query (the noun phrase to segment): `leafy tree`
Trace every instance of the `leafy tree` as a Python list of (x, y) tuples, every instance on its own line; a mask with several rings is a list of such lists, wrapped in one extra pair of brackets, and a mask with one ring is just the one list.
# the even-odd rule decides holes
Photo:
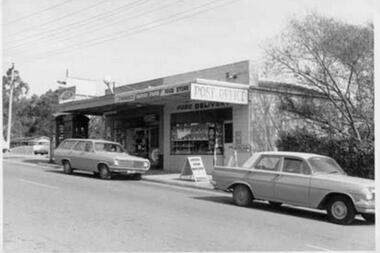
[[(13, 96), (12, 111), (13, 115), (17, 115), (22, 108), (25, 102), (27, 94), (29, 90), (29, 85), (21, 79), (19, 71), (15, 69), (14, 72), (14, 77), (13, 84), (11, 83), (12, 68), (9, 68), (6, 73), (3, 77), (2, 81), (2, 85), (3, 113), (3, 136), (6, 136), (6, 132), (8, 127), (8, 119), (9, 101), (10, 93), (12, 85), (13, 85)], [(22, 125), (18, 118), (19, 117), (12, 117), (12, 123), (11, 136), (18, 136), (16, 137), (22, 136), (21, 131), (22, 133)]]
[(287, 29), (265, 48), (267, 59), (266, 65), (267, 75), (276, 76), (312, 87), (324, 94), (337, 113), (333, 119), (325, 113), (313, 114), (305, 104), (296, 105), (290, 101), (286, 101), (284, 108), (325, 126), (326, 129), (334, 130), (339, 136), (347, 138), (351, 136), (360, 141), (364, 139), (373, 139), (374, 129), (374, 30), (373, 24), (365, 25), (353, 25), (315, 14), (310, 14), (300, 20), (294, 19), (290, 21)]
[(88, 128), (89, 134), (89, 138), (98, 139), (104, 139), (105, 137), (105, 122), (103, 117), (101, 116), (92, 116), (90, 117), (89, 126), (89, 130)]

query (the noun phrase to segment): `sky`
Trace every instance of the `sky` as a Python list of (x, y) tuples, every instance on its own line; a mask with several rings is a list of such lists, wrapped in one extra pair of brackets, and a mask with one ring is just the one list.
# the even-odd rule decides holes
[(336, 18), (352, 24), (362, 24), (373, 22), (373, 18), (377, 13), (374, 0), (159, 0), (2, 0), (2, 73), (14, 63), (22, 78), (30, 87), (30, 93), (39, 95), (49, 90), (58, 88), (57, 80), (63, 80), (68, 69), (69, 76), (101, 81), (106, 77), (112, 79), (118, 85), (127, 84), (250, 59), (260, 63), (263, 56), (262, 49), (266, 42), (282, 31), (290, 18), (299, 18), (311, 11)]

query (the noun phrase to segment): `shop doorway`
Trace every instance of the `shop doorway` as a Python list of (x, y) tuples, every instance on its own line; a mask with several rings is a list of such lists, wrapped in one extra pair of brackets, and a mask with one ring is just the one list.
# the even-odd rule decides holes
[(230, 163), (231, 159), (234, 159), (233, 140), (233, 125), (232, 121), (225, 121), (223, 125), (224, 146), (224, 166), (231, 165)]
[(150, 160), (152, 169), (162, 169), (162, 157), (159, 153), (159, 126), (148, 126), (150, 127), (136, 128), (135, 131), (135, 155), (146, 158)]

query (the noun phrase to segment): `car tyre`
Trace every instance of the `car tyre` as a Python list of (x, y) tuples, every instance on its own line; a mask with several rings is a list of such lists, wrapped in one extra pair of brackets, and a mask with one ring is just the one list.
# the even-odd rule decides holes
[(132, 180), (141, 180), (142, 176), (140, 173), (134, 173), (136, 174), (132, 174), (131, 177)]
[(282, 203), (280, 202), (269, 201), (269, 203), (270, 207), (274, 208), (278, 208), (281, 207)]
[(365, 213), (361, 214), (365, 220), (369, 223), (374, 224), (375, 222), (375, 214), (367, 214), (369, 213), (365, 214), (363, 214)]
[(233, 200), (236, 205), (241, 206), (247, 206), (251, 204), (253, 199), (252, 193), (248, 187), (244, 185), (238, 185), (234, 187), (233, 192)]
[(355, 217), (356, 213), (356, 211), (352, 202), (348, 197), (342, 196), (336, 196), (331, 199), (328, 203), (327, 208), (327, 212), (329, 220), (334, 223), (339, 224), (346, 225), (352, 223)]
[(107, 180), (111, 179), (111, 173), (106, 165), (102, 164), (99, 167), (99, 175), (101, 179)]
[(63, 169), (65, 174), (70, 174), (72, 173), (72, 169), (71, 165), (69, 161), (64, 161), (63, 164)]

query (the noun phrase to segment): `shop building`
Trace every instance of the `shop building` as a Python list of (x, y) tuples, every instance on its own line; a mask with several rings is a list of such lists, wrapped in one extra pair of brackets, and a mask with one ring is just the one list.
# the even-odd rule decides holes
[(61, 115), (56, 118), (57, 127), (56, 132), (57, 145), (63, 138), (74, 137), (88, 137), (88, 122), (85, 115), (92, 115), (103, 116), (105, 120), (105, 139), (116, 141), (122, 144), (130, 154), (148, 158), (152, 161), (153, 168), (179, 172), (188, 156), (201, 156), (208, 173), (212, 170), (214, 163), (228, 165), (232, 156), (240, 162), (244, 160), (254, 151), (275, 149), (276, 134), (281, 129), (285, 129), (301, 123), (293, 120), (287, 115), (278, 111), (277, 104), (283, 96), (289, 96), (297, 98), (310, 100), (319, 99), (320, 95), (313, 91), (293, 85), (278, 83), (258, 81), (255, 65), (249, 60), (197, 71), (117, 87), (113, 90), (106, 90), (106, 95), (79, 100), (73, 99), (59, 104), (56, 111)]

